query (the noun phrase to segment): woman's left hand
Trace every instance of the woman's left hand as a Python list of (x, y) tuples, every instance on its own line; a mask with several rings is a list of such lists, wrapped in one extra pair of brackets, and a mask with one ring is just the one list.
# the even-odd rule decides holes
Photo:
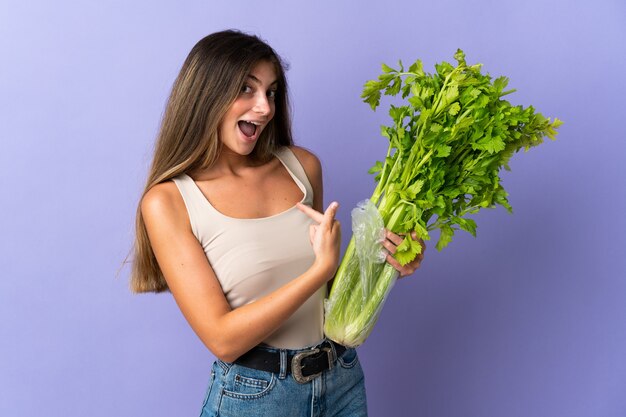
[[(396, 234), (386, 229), (385, 232), (386, 239), (384, 240), (383, 245), (389, 253), (387, 256), (386, 261), (399, 271), (399, 277), (401, 278), (414, 273), (420, 266), (421, 262), (423, 259), (426, 246), (423, 240), (419, 238), (419, 241), (422, 246), (422, 252), (416, 256), (414, 260), (403, 266), (392, 256), (396, 251), (396, 247), (401, 244), (404, 239), (404, 236)], [(413, 240), (417, 240), (416, 232), (412, 232), (411, 236)]]

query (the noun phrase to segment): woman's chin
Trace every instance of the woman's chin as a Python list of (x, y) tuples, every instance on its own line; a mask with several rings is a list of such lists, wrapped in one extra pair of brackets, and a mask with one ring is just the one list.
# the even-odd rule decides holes
[(250, 155), (253, 151), (256, 145), (256, 141), (246, 141), (240, 140), (233, 144), (223, 143), (223, 145), (230, 153), (239, 155), (244, 156)]
[(236, 134), (233, 140), (222, 141), (223, 146), (228, 149), (231, 153), (237, 154), (242, 156), (246, 156), (252, 153), (257, 143), (259, 137), (263, 129), (257, 129), (253, 136), (247, 136), (240, 131), (238, 128)]

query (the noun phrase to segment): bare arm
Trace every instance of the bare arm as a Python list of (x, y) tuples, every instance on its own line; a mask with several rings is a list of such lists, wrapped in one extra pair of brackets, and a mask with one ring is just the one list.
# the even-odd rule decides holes
[(181, 311), (195, 332), (206, 346), (219, 358), (231, 362), (268, 337), (312, 295), (334, 275), (338, 262), (340, 235), (340, 227), (334, 218), (337, 207), (331, 207), (323, 214), (311, 210), (308, 214), (315, 217), (319, 224), (312, 235), (312, 241), (316, 256), (314, 264), (305, 272), (277, 290), (254, 302), (233, 310), (228, 303), (200, 244), (192, 233), (184, 204), (174, 182), (167, 182), (153, 187), (143, 198), (141, 207), (149, 238), (157, 260), (172, 293)]

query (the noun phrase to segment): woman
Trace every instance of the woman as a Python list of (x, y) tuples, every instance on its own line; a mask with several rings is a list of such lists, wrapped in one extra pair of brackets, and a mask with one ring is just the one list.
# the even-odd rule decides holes
[[(322, 174), (319, 160), (312, 153), (293, 145), (283, 64), (272, 48), (256, 37), (236, 31), (222, 31), (205, 37), (194, 46), (175, 81), (164, 115), (147, 184), (137, 212), (137, 236), (131, 285), (134, 292), (157, 292), (169, 290), (195, 333), (216, 357), (201, 415), (240, 416), (255, 415), (289, 416), (308, 415), (367, 415), (363, 375), (355, 351), (326, 340), (323, 334), (323, 304), (327, 284), (338, 267), (341, 236), (340, 223), (334, 218), (339, 204), (331, 203), (322, 214)], [(405, 276), (419, 267), (420, 258), (402, 268), (390, 255), (387, 259)], [(390, 232), (384, 246), (392, 253), (403, 238)]]

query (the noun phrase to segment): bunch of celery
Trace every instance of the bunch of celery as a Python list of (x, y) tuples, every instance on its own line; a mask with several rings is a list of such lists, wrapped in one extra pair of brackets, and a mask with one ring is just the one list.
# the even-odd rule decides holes
[[(406, 236), (394, 257), (403, 265), (412, 261), (421, 251), (421, 245), (409, 237), (413, 230), (420, 239), (428, 240), (430, 230), (439, 229), (440, 233), (436, 247), (439, 251), (448, 244), (459, 227), (476, 237), (476, 223), (467, 216), (484, 208), (492, 208), (499, 204), (512, 213), (505, 191), (500, 182), (499, 172), (502, 167), (509, 171), (508, 161), (514, 153), (541, 144), (545, 135), (555, 140), (556, 130), (563, 122), (555, 118), (552, 122), (531, 107), (513, 106), (502, 97), (516, 90), (505, 91), (508, 81), (506, 77), (493, 78), (480, 72), (481, 64), (467, 66), (463, 51), (458, 49), (454, 57), (458, 63), (456, 67), (446, 62), (435, 64), (435, 74), (424, 73), (422, 63), (419, 59), (405, 71), (401, 61), (397, 70), (382, 64), (383, 74), (365, 84), (362, 98), (375, 110), (380, 103), (381, 94), (395, 96), (401, 93), (404, 106), (390, 106), (389, 113), (394, 122), (389, 126), (382, 126), (380, 133), (390, 141), (385, 162), (378, 161), (369, 172), (376, 175), (377, 187), (369, 200), (376, 206), (386, 228)], [(347, 346), (359, 346), (368, 337), (377, 319), (385, 299), (397, 276), (396, 269), (373, 258), (365, 265), (359, 260), (353, 235), (336, 275), (326, 307), (325, 332), (328, 337)]]

